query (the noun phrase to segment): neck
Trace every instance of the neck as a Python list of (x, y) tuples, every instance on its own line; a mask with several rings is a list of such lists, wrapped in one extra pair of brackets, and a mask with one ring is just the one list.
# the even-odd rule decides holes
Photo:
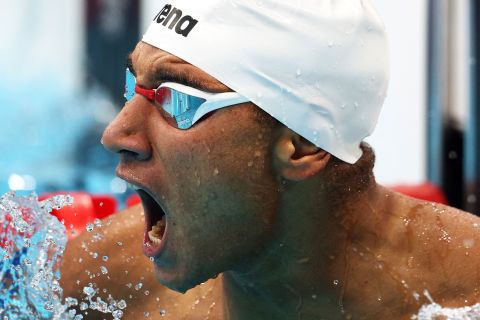
[(324, 191), (314, 194), (310, 190), (320, 190), (309, 185), (300, 184), (287, 188), (283, 195), (278, 215), (278, 223), (275, 234), (263, 254), (252, 263), (239, 270), (228, 271), (224, 275), (223, 280), (225, 303), (225, 311), (228, 319), (317, 319), (321, 316), (344, 318), (343, 302), (350, 266), (347, 252), (352, 249), (352, 243), (367, 241), (364, 235), (374, 231), (373, 216), (385, 206), (385, 190), (374, 182), (362, 192), (353, 192), (354, 196), (340, 204), (329, 201), (334, 195)]

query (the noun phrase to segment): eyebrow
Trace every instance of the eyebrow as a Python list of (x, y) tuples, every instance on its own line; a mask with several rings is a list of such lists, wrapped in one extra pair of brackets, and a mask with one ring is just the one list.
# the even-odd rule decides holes
[[(165, 68), (159, 68), (156, 74), (154, 74), (151, 78), (155, 87), (159, 86), (165, 82), (172, 82), (181, 84), (201, 90), (209, 92), (212, 91), (209, 87), (206, 82), (194, 76), (190, 73), (185, 72), (181, 73), (176, 72), (172, 72)], [(136, 77), (137, 75), (133, 66), (131, 55), (130, 53), (127, 58), (126, 66), (132, 73)]]

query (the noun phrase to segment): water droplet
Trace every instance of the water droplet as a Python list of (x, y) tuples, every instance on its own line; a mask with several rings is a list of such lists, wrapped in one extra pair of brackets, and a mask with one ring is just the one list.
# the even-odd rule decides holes
[(375, 266), (377, 269), (382, 270), (385, 268), (385, 263), (383, 261), (379, 261)]
[(418, 292), (413, 292), (413, 296), (417, 302), (418, 301), (420, 300), (420, 294), (416, 293)]
[(336, 287), (339, 283), (339, 280), (334, 280), (333, 283)]
[(96, 218), (94, 221), (94, 225), (97, 227), (101, 227), (102, 225), (102, 223), (100, 219)]
[(475, 244), (475, 240), (471, 239), (465, 239), (463, 242), (464, 247), (468, 249), (472, 248)]
[(143, 285), (142, 283), (138, 283), (135, 287), (135, 291), (136, 289), (137, 291), (141, 289)]
[(94, 228), (94, 225), (92, 223), (88, 223), (86, 226), (86, 230), (89, 232), (92, 232)]
[(146, 318), (150, 316), (150, 313), (148, 312), (144, 312), (144, 317)]
[(423, 293), (426, 298), (432, 303), (434, 303), (434, 301), (429, 292), (427, 289), (424, 289)]
[(102, 260), (106, 262), (107, 260), (108, 262), (109, 257), (108, 256), (104, 256), (103, 255)]
[(106, 275), (104, 274), (108, 274), (108, 270), (105, 266), (102, 266), (100, 267), (102, 274)]
[(112, 312), (112, 316), (117, 319), (119, 319), (123, 317), (123, 312), (120, 310), (116, 310)]
[(45, 310), (50, 311), (54, 309), (54, 306), (52, 302), (46, 302), (44, 305)]
[(126, 302), (122, 299), (123, 300), (121, 300), (117, 303), (117, 307), (120, 309), (125, 309), (127, 306)]
[(215, 167), (213, 174), (214, 176), (218, 176), (219, 174), (219, 170), (216, 168)]
[(147, 289), (144, 293), (147, 297), (150, 293)]
[(95, 289), (94, 289), (91, 287), (84, 287), (83, 289), (83, 293), (87, 295), (89, 297), (93, 296), (95, 293)]
[(166, 311), (163, 309), (160, 310), (160, 314), (163, 318), (166, 314)]

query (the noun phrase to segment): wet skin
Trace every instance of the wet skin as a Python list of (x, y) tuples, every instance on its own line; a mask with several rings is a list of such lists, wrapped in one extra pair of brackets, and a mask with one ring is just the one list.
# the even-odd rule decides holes
[[(113, 283), (103, 276), (90, 279), (83, 269), (98, 270), (101, 261), (87, 257), (83, 265), (74, 260), (80, 254), (87, 254), (81, 246), (91, 235), (86, 233), (69, 244), (63, 266), (68, 295), (77, 295), (84, 283), (100, 281), (113, 295), (130, 292), (123, 282), (138, 283), (141, 276), (149, 287), (150, 299), (136, 293), (127, 302), (132, 308), (126, 319), (136, 319), (142, 310), (164, 308), (172, 319), (236, 319), (408, 319), (428, 300), (422, 293), (426, 288), (437, 302), (446, 306), (463, 306), (477, 303), (480, 280), (478, 270), (480, 237), (478, 232), (479, 218), (461, 211), (404, 197), (376, 184), (373, 178), (363, 192), (353, 192), (340, 203), (328, 187), (331, 156), (282, 126), (269, 128), (256, 121), (253, 104), (245, 104), (218, 110), (185, 132), (174, 128), (170, 118), (140, 95), (126, 105), (104, 133), (103, 144), (120, 155), (119, 176), (151, 193), (166, 211), (168, 228), (164, 237), (165, 248), (153, 263), (141, 255), (143, 223), (140, 209), (114, 216), (112, 224), (104, 228), (108, 241), (89, 244), (102, 256), (107, 251), (110, 258), (109, 275)], [(171, 74), (183, 74), (199, 79), (206, 91), (223, 92), (229, 89), (197, 68), (159, 49), (140, 43), (132, 54), (132, 61), (139, 85), (148, 88), (158, 87), (154, 75), (166, 70)], [(117, 240), (126, 244), (123, 248), (114, 247)], [(150, 272), (153, 264), (157, 283)], [(187, 293), (182, 295), (164, 287)], [(220, 274), (218, 278), (199, 285)]]

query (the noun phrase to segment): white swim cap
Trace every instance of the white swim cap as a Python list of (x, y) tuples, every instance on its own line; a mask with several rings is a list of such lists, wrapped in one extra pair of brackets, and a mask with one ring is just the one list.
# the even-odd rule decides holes
[(247, 98), (286, 126), (336, 157), (348, 163), (354, 163), (363, 155), (359, 143), (373, 132), (387, 92), (389, 74), (387, 41), (383, 23), (369, 0), (204, 0), (200, 1), (182, 0), (159, 1), (159, 11), (144, 37), (143, 41), (177, 56), (201, 69)]

